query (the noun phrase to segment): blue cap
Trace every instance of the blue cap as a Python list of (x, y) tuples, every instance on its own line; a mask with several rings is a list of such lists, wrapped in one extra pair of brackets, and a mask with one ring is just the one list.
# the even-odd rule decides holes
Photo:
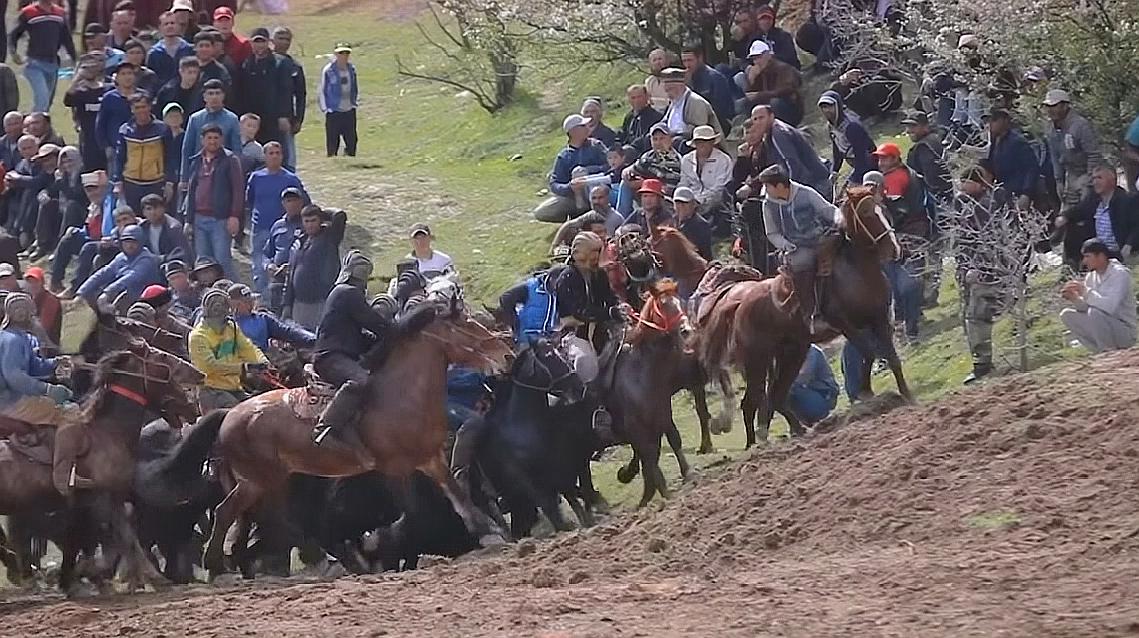
[(144, 233), (140, 226), (136, 224), (130, 224), (123, 228), (120, 234), (120, 241), (125, 240), (132, 240), (141, 243), (144, 241)]

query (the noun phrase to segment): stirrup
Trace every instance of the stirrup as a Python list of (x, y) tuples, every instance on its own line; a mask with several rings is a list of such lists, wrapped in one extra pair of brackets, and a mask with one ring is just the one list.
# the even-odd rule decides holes
[(90, 489), (95, 486), (95, 482), (91, 479), (78, 475), (77, 464), (73, 464), (69, 474), (68, 487), (72, 489)]
[(324, 442), (333, 429), (330, 425), (317, 425), (313, 430), (312, 437), (314, 445), (320, 447)]

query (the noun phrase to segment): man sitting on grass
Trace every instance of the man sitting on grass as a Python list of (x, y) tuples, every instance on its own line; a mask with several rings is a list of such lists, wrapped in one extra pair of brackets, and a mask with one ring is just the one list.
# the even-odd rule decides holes
[(1136, 300), (1132, 290), (1131, 274), (1127, 267), (1109, 256), (1110, 250), (1100, 238), (1091, 238), (1082, 245), (1083, 263), (1089, 270), (1083, 282), (1071, 281), (1064, 285), (1061, 292), (1063, 298), (1072, 303), (1073, 307), (1061, 310), (1060, 319), (1082, 345), (1095, 353), (1132, 347), (1136, 342)]

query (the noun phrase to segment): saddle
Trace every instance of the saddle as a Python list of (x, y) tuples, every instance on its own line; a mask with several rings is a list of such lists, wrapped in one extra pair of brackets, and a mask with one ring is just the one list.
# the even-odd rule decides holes
[(60, 406), (47, 396), (33, 396), (20, 399), (16, 404), (0, 411), (0, 436), (10, 436), (16, 434), (25, 434), (34, 430), (36, 426), (51, 427), (59, 427), (84, 424), (86, 420), (82, 411), (78, 406), (72, 405)]
[(712, 262), (693, 295), (692, 302), (697, 326), (703, 325), (713, 309), (734, 284), (743, 281), (758, 281), (763, 279), (762, 273), (753, 267), (737, 264), (723, 264), (719, 262)]
[[(53, 465), (55, 428), (51, 427), (37, 427), (28, 432), (15, 435), (0, 443), (0, 459), (11, 460), (17, 455), (36, 464), (49, 466)], [(89, 449), (89, 438), (82, 447), (77, 457), (85, 455)]]
[(303, 371), (306, 386), (289, 390), (284, 394), (284, 400), (297, 419), (315, 424), (331, 402), (337, 391), (336, 387), (321, 380), (311, 364), (305, 364)]

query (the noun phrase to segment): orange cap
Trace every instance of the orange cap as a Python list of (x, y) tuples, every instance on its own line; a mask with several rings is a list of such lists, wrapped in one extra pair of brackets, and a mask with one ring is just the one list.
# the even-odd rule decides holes
[(895, 143), (889, 141), (878, 146), (873, 155), (881, 157), (891, 157), (901, 158), (901, 148)]

